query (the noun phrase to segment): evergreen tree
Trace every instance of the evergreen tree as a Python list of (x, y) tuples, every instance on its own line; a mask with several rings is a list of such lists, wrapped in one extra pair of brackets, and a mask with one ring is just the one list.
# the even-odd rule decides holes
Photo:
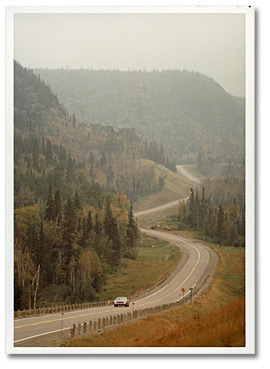
[(50, 221), (55, 219), (55, 204), (54, 200), (53, 193), (51, 186), (49, 186), (49, 189), (47, 201), (47, 207), (45, 211), (45, 219)]
[(113, 216), (112, 213), (109, 200), (107, 199), (105, 207), (104, 226), (104, 231), (105, 233), (112, 242), (112, 247), (113, 253), (111, 259), (112, 266), (116, 266), (119, 265), (121, 257), (121, 244), (120, 237), (116, 220)]
[(133, 211), (132, 206), (132, 202), (130, 202), (130, 208), (128, 214), (128, 222), (126, 232), (127, 247), (133, 248), (136, 246), (136, 242), (138, 237), (138, 230), (137, 225), (134, 219)]
[(47, 145), (45, 154), (46, 164), (49, 165), (53, 162), (53, 155), (51, 141), (49, 140), (47, 140)]
[[(74, 207), (73, 203), (70, 198), (69, 198), (66, 203), (64, 210), (62, 225), (62, 237), (64, 249), (63, 251), (65, 260), (64, 261), (65, 268), (67, 274), (68, 270), (67, 270), (72, 254), (72, 246), (75, 238), (76, 232), (76, 216)], [(67, 275), (66, 273), (66, 277), (67, 279)]]
[(75, 209), (80, 210), (81, 210), (81, 205), (77, 191), (75, 192), (74, 201), (74, 205)]
[(33, 149), (32, 159), (33, 161), (33, 168), (36, 170), (38, 170), (39, 166), (39, 147), (37, 139), (35, 139)]
[(56, 223), (60, 223), (61, 222), (62, 214), (62, 208), (60, 195), (60, 191), (58, 189), (55, 193), (54, 198), (54, 220), (56, 220)]
[(88, 235), (92, 230), (93, 228), (92, 215), (91, 217), (91, 212), (89, 209), (87, 219), (86, 229)]
[(106, 154), (105, 156), (105, 151), (103, 151), (100, 161), (100, 166), (102, 167), (106, 165), (107, 163)]
[(102, 232), (102, 228), (101, 223), (100, 223), (98, 218), (98, 214), (96, 212), (95, 219), (95, 228), (94, 228), (96, 235), (100, 235)]
[(66, 179), (67, 183), (70, 183), (72, 181), (73, 177), (73, 173), (74, 169), (73, 171), (74, 166), (73, 161), (71, 157), (70, 150), (69, 151), (67, 162), (66, 173)]
[(223, 227), (224, 217), (224, 213), (222, 205), (220, 203), (219, 207), (218, 220), (218, 230), (219, 242), (221, 248), (223, 233)]

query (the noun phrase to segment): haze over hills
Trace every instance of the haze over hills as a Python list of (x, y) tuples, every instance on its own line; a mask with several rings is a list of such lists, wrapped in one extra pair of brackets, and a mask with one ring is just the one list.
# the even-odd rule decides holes
[(61, 103), (65, 105), (70, 112), (74, 113), (79, 121), (85, 124), (99, 124), (111, 126), (117, 129), (125, 127), (135, 128), (137, 133), (142, 137), (156, 140), (163, 143), (166, 151), (180, 163), (195, 163), (198, 159), (199, 152), (203, 153), (202, 157), (213, 163), (220, 162), (242, 162), (244, 155), (244, 131), (245, 119), (244, 115), (245, 107), (244, 99), (235, 97), (229, 94), (217, 83), (212, 79), (202, 74), (195, 72), (173, 70), (153, 71), (84, 70), (52, 69), (36, 69), (35, 72), (48, 84), (57, 95)]
[[(113, 128), (99, 125), (82, 126), (78, 123), (74, 114), (70, 114), (46, 84), (30, 70), (15, 62), (14, 67), (14, 243), (14, 308), (19, 309), (35, 306), (36, 302), (43, 303), (55, 301), (73, 303), (80, 301), (89, 301), (95, 299), (105, 282), (108, 275), (120, 266), (123, 258), (136, 259), (136, 245), (138, 237), (137, 225), (133, 217), (132, 204), (129, 200), (135, 201), (151, 194), (162, 192), (174, 196), (181, 196), (181, 191), (187, 192), (189, 185), (185, 180), (180, 189), (175, 181), (182, 178), (171, 171), (176, 167), (166, 157), (163, 147), (154, 141), (145, 144), (132, 128), (124, 128), (116, 132)], [(38, 274), (40, 288), (32, 289)], [(166, 184), (171, 180), (175, 186), (166, 190)]]
[[(175, 171), (175, 166), (166, 156), (163, 148), (154, 141), (145, 144), (133, 129), (122, 128), (117, 132), (111, 127), (107, 127), (96, 124), (84, 126), (78, 123), (75, 115), (68, 112), (65, 107), (58, 102), (58, 98), (51, 92), (50, 88), (31, 71), (15, 63), (15, 101), (14, 116), (16, 149), (15, 164), (17, 174), (21, 173), (21, 181), (17, 182), (16, 193), (19, 199), (20, 188), (19, 183), (30, 188), (31, 198), (44, 201), (47, 195), (47, 186), (53, 182), (65, 189), (66, 199), (68, 194), (80, 188), (74, 178), (79, 176), (88, 181), (95, 180), (109, 191), (114, 190), (125, 193), (129, 199), (136, 201), (139, 196), (144, 196), (162, 189), (165, 184), (164, 178), (158, 174), (157, 167), (151, 164), (157, 163)], [(32, 177), (36, 177), (36, 181), (42, 179), (44, 183), (42, 190), (35, 184), (35, 180), (29, 181), (27, 168), (31, 169)], [(68, 184), (65, 176), (68, 169), (72, 180)], [(49, 149), (51, 159), (45, 158)], [(143, 162), (142, 159), (149, 159)], [(51, 178), (54, 172), (54, 179)]]

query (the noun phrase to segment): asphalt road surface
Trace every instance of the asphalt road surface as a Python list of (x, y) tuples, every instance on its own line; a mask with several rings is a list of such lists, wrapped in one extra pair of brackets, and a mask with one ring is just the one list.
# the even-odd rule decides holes
[(49, 315), (15, 319), (14, 322), (14, 346), (22, 346), (26, 343), (37, 339), (56, 332), (64, 332), (68, 330), (75, 324), (92, 321), (103, 317), (116, 315), (122, 312), (126, 312), (132, 309), (142, 309), (147, 307), (151, 307), (179, 300), (183, 296), (182, 289), (184, 288), (188, 294), (189, 288), (194, 287), (202, 275), (209, 261), (209, 254), (206, 248), (198, 242), (180, 236), (159, 231), (141, 229), (141, 231), (151, 236), (166, 240), (180, 247), (187, 256), (185, 264), (174, 274), (173, 278), (169, 278), (167, 283), (165, 282), (160, 288), (140, 297), (136, 299), (131, 299), (132, 304), (129, 308), (123, 307), (116, 308), (112, 305), (92, 308), (70, 312), (50, 314)]

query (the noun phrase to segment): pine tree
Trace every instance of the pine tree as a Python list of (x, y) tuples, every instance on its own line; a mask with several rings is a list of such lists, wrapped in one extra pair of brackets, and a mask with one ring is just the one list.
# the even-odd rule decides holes
[(96, 235), (100, 235), (102, 232), (102, 228), (101, 223), (100, 223), (98, 218), (98, 214), (96, 212), (95, 219), (95, 228), (94, 228)]
[(130, 202), (130, 208), (128, 214), (128, 222), (126, 232), (127, 247), (133, 248), (136, 246), (136, 242), (138, 237), (138, 230), (137, 225), (134, 219), (133, 211), (132, 206), (132, 202)]
[(72, 161), (70, 151), (69, 149), (68, 160), (67, 158), (66, 174), (66, 179), (67, 183), (70, 183), (72, 181), (73, 175), (73, 167), (74, 169), (73, 163), (73, 159)]
[(220, 203), (219, 207), (218, 220), (218, 230), (219, 240), (220, 248), (222, 244), (223, 230), (224, 213), (222, 205)]
[(39, 164), (39, 147), (37, 139), (35, 139), (33, 149), (32, 159), (33, 161), (33, 168), (36, 170), (38, 170)]
[(105, 151), (103, 151), (102, 156), (100, 160), (100, 166), (102, 167), (106, 165), (107, 163), (106, 154), (105, 156)]
[(86, 227), (87, 234), (88, 234), (92, 231), (93, 227), (92, 216), (91, 217), (91, 212), (89, 209), (88, 213)]
[(111, 259), (112, 266), (116, 266), (119, 265), (121, 257), (121, 244), (120, 237), (116, 220), (115, 219), (112, 214), (112, 213), (109, 200), (107, 199), (105, 207), (104, 226), (104, 231), (105, 233), (112, 242), (112, 247), (113, 253)]
[(59, 190), (58, 189), (55, 193), (54, 198), (54, 221), (55, 219), (56, 223), (60, 223), (61, 222), (62, 214), (62, 208), (60, 194)]
[(75, 209), (80, 210), (81, 210), (81, 205), (77, 191), (75, 192), (74, 201), (74, 205)]
[(46, 164), (49, 165), (53, 162), (53, 155), (51, 141), (49, 140), (47, 140), (47, 145), (45, 154)]
[(47, 202), (47, 207), (45, 211), (45, 219), (50, 221), (55, 219), (55, 204), (54, 200), (53, 193), (51, 186), (49, 188)]
[(70, 198), (69, 198), (66, 203), (66, 204), (64, 208), (64, 217), (62, 223), (62, 234), (63, 242), (65, 249), (65, 255), (67, 258), (68, 263), (72, 254), (72, 245), (75, 237), (76, 221), (76, 216), (74, 207), (73, 203)]

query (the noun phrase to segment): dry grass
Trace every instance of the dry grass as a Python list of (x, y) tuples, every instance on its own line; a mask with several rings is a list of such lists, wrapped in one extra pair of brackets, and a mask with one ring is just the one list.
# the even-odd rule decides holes
[(97, 335), (82, 339), (75, 339), (65, 345), (76, 347), (243, 347), (245, 344), (245, 305), (244, 288), (245, 254), (243, 249), (216, 248), (219, 259), (215, 276), (210, 288), (192, 303), (165, 313), (161, 313), (150, 316), (142, 321), (126, 324), (113, 330)]
[(151, 195), (147, 195), (147, 197), (141, 197), (134, 205), (134, 210), (149, 209), (156, 206), (178, 199), (183, 198), (188, 196), (190, 192), (190, 186), (191, 188), (193, 183), (179, 173), (175, 173), (164, 167), (151, 161), (143, 159), (139, 159), (142, 166), (146, 166), (148, 165), (154, 168), (155, 172), (156, 180), (160, 176), (164, 177), (165, 181), (165, 187), (160, 191)]

